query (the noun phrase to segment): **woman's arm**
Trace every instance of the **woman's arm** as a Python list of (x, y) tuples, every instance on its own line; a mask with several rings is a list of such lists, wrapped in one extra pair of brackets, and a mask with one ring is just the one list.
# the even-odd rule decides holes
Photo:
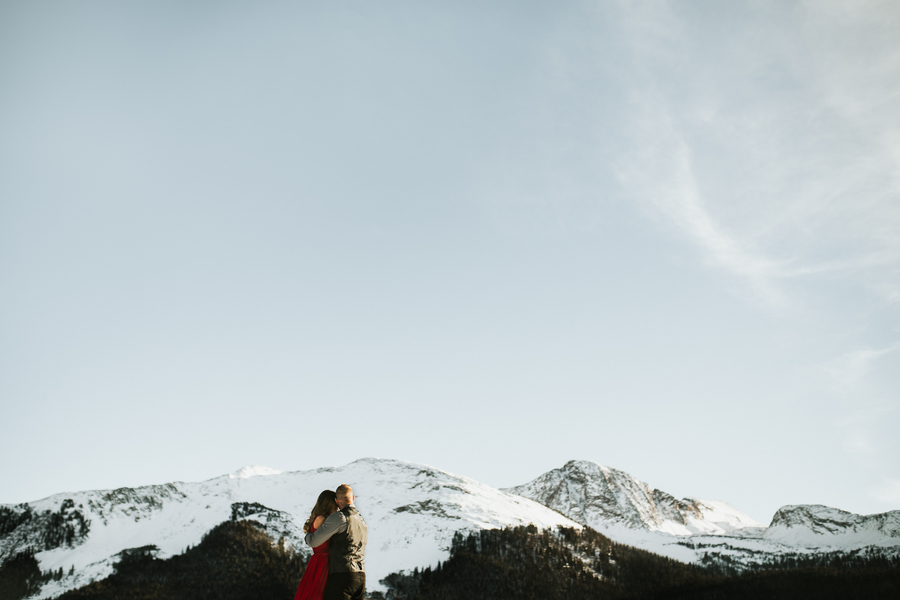
[(321, 515), (318, 515), (313, 522), (312, 527), (316, 529), (320, 528), (325, 519), (325, 517)]

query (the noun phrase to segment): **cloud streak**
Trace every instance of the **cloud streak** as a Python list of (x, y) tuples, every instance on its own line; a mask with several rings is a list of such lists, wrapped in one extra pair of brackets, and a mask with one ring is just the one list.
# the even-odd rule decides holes
[[(625, 191), (651, 214), (662, 218), (701, 250), (706, 262), (742, 278), (765, 304), (783, 308), (794, 301), (784, 285), (789, 281), (834, 280), (870, 290), (886, 304), (900, 301), (900, 154), (900, 47), (893, 39), (865, 45), (862, 36), (871, 29), (880, 34), (884, 28), (871, 20), (870, 6), (808, 6), (803, 18), (762, 9), (741, 23), (714, 23), (719, 28), (738, 28), (726, 47), (714, 47), (723, 40), (692, 38), (689, 20), (662, 3), (653, 11), (629, 5), (624, 12), (635, 67), (632, 81), (632, 148), (621, 154), (617, 172)], [(789, 31), (782, 30), (781, 21), (789, 21)]]
[(797, 337), (814, 336), (818, 344), (803, 351), (820, 355), (797, 357), (814, 365), (804, 377), (819, 410), (829, 415), (836, 449), (853, 465), (888, 482), (870, 496), (881, 502), (896, 502), (898, 466), (895, 436), (900, 398), (896, 395), (900, 321), (900, 46), (895, 33), (900, 24), (900, 5), (875, 2), (851, 3), (814, 1), (796, 6), (757, 3), (737, 10), (696, 12), (684, 4), (621, 4), (631, 55), (629, 120), (630, 144), (618, 155), (617, 170), (623, 193), (665, 229), (697, 249), (703, 263), (741, 283), (739, 296), (786, 318), (780, 321)]
[(636, 139), (640, 149), (619, 165), (617, 171), (619, 181), (629, 194), (652, 212), (662, 216), (706, 252), (707, 262), (745, 278), (758, 296), (773, 305), (782, 305), (786, 300), (771, 279), (780, 268), (774, 261), (748, 248), (739, 238), (720, 224), (705, 206), (692, 165), (691, 149), (675, 128), (665, 103), (648, 95), (640, 100), (642, 117), (638, 122)]
[(842, 386), (851, 385), (867, 376), (871, 371), (875, 363), (880, 359), (900, 349), (900, 341), (880, 349), (866, 348), (847, 353), (837, 361), (829, 370), (832, 377), (836, 383)]

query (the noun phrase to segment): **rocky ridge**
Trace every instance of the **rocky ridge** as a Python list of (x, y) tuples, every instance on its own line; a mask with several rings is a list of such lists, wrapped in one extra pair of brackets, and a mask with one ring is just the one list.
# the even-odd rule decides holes
[(342, 467), (286, 472), (255, 466), (203, 482), (169, 484), (55, 495), (38, 501), (16, 505), (0, 505), (0, 560), (27, 549), (35, 552), (42, 570), (67, 573), (61, 578), (47, 581), (37, 598), (49, 598), (110, 574), (115, 563), (134, 549), (151, 549), (155, 556), (166, 558), (197, 544), (205, 534), (224, 521), (252, 520), (262, 525), (270, 538), (308, 554), (301, 528), (321, 489), (334, 489), (339, 482), (351, 482), (357, 494), (357, 504), (369, 525), (369, 555), (366, 562), (371, 590), (379, 589), (379, 581), (390, 573), (429, 566), (446, 559), (454, 533), (532, 524), (540, 528), (590, 526), (613, 540), (687, 562), (726, 565), (738, 569), (779, 557), (815, 553), (864, 551), (900, 554), (900, 510), (867, 517), (817, 505), (783, 507), (768, 528), (724, 502), (688, 498), (680, 499), (637, 480), (625, 472), (586, 461), (572, 461), (521, 486), (500, 490), (429, 466), (393, 460), (362, 459)]
[(724, 502), (700, 500), (691, 498), (677, 499), (665, 492), (651, 487), (622, 471), (587, 461), (571, 461), (562, 467), (544, 474), (529, 483), (504, 490), (540, 502), (561, 512), (574, 520), (599, 530), (611, 525), (668, 533), (673, 535), (724, 534), (748, 529), (759, 530), (763, 525)]
[(818, 553), (876, 551), (892, 555), (900, 554), (900, 511), (864, 516), (817, 505), (787, 506), (779, 510), (768, 527), (724, 502), (689, 498), (677, 499), (636, 479), (627, 473), (588, 461), (570, 461), (560, 468), (549, 471), (531, 482), (505, 490), (537, 501), (617, 541), (685, 561), (703, 564), (725, 564), (738, 569), (765, 562), (784, 555)]
[[(371, 589), (378, 589), (378, 581), (392, 572), (427, 566), (447, 558), (454, 532), (533, 523), (539, 527), (582, 526), (541, 504), (432, 467), (394, 460), (362, 459), (341, 467), (283, 473), (256, 467), (197, 483), (181, 483), (56, 495), (36, 502), (0, 507), (0, 560), (27, 549), (35, 550), (41, 569), (73, 574), (46, 583), (37, 598), (51, 597), (111, 574), (113, 566), (128, 549), (152, 547), (156, 556), (164, 559), (198, 543), (204, 534), (223, 521), (250, 519), (262, 524), (271, 538), (293, 546), (299, 552), (308, 553), (301, 529), (319, 493), (348, 481), (354, 486), (358, 507), (369, 524), (369, 555), (366, 562)], [(75, 523), (75, 533), (47, 545), (48, 533), (71, 521)], [(82, 520), (86, 524), (83, 530), (76, 527)]]
[(882, 546), (891, 546), (900, 545), (900, 510), (871, 515), (860, 515), (821, 505), (789, 505), (783, 507), (776, 512), (763, 537), (774, 542), (804, 547), (831, 546), (835, 547)]

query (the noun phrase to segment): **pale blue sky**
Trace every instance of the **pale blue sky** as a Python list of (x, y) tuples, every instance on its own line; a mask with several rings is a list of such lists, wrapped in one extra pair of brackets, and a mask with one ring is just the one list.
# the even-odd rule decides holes
[(0, 503), (21, 502), (63, 491), (206, 479), (255, 463), (290, 470), (339, 465), (367, 455), (423, 462), (500, 487), (521, 484), (574, 458), (614, 466), (675, 495), (724, 500), (764, 522), (784, 504), (821, 503), (865, 514), (900, 508), (900, 45), (900, 5), (894, 2), (816, 2), (330, 3), (2, 3), (0, 9), (0, 458), (3, 474)]

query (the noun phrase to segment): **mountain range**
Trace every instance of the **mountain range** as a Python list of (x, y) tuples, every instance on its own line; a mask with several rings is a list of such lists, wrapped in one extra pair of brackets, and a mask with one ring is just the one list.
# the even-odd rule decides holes
[(586, 461), (572, 461), (525, 484), (502, 490), (428, 466), (395, 460), (366, 458), (341, 467), (289, 472), (255, 466), (206, 481), (59, 494), (41, 500), (15, 505), (0, 505), (0, 561), (24, 551), (34, 551), (42, 570), (64, 573), (62, 577), (48, 580), (35, 598), (49, 598), (107, 576), (128, 549), (141, 548), (161, 558), (179, 554), (222, 521), (253, 520), (261, 524), (272, 539), (308, 555), (301, 528), (320, 491), (351, 483), (357, 496), (356, 504), (370, 526), (366, 564), (370, 589), (379, 589), (379, 581), (389, 574), (434, 565), (446, 559), (454, 533), (532, 524), (539, 528), (590, 527), (617, 541), (687, 562), (702, 564), (723, 560), (741, 568), (777, 556), (835, 552), (864, 552), (900, 555), (900, 510), (866, 517), (818, 505), (784, 506), (767, 527), (722, 501), (675, 498), (618, 470)]
[(677, 499), (662, 490), (654, 489), (624, 472), (587, 461), (571, 461), (562, 467), (548, 472), (528, 483), (504, 491), (532, 499), (618, 541), (682, 561), (701, 564), (716, 562), (748, 566), (784, 555), (839, 552), (900, 553), (900, 511), (864, 516), (820, 505), (790, 505), (779, 508), (768, 527), (724, 502), (691, 498)]

